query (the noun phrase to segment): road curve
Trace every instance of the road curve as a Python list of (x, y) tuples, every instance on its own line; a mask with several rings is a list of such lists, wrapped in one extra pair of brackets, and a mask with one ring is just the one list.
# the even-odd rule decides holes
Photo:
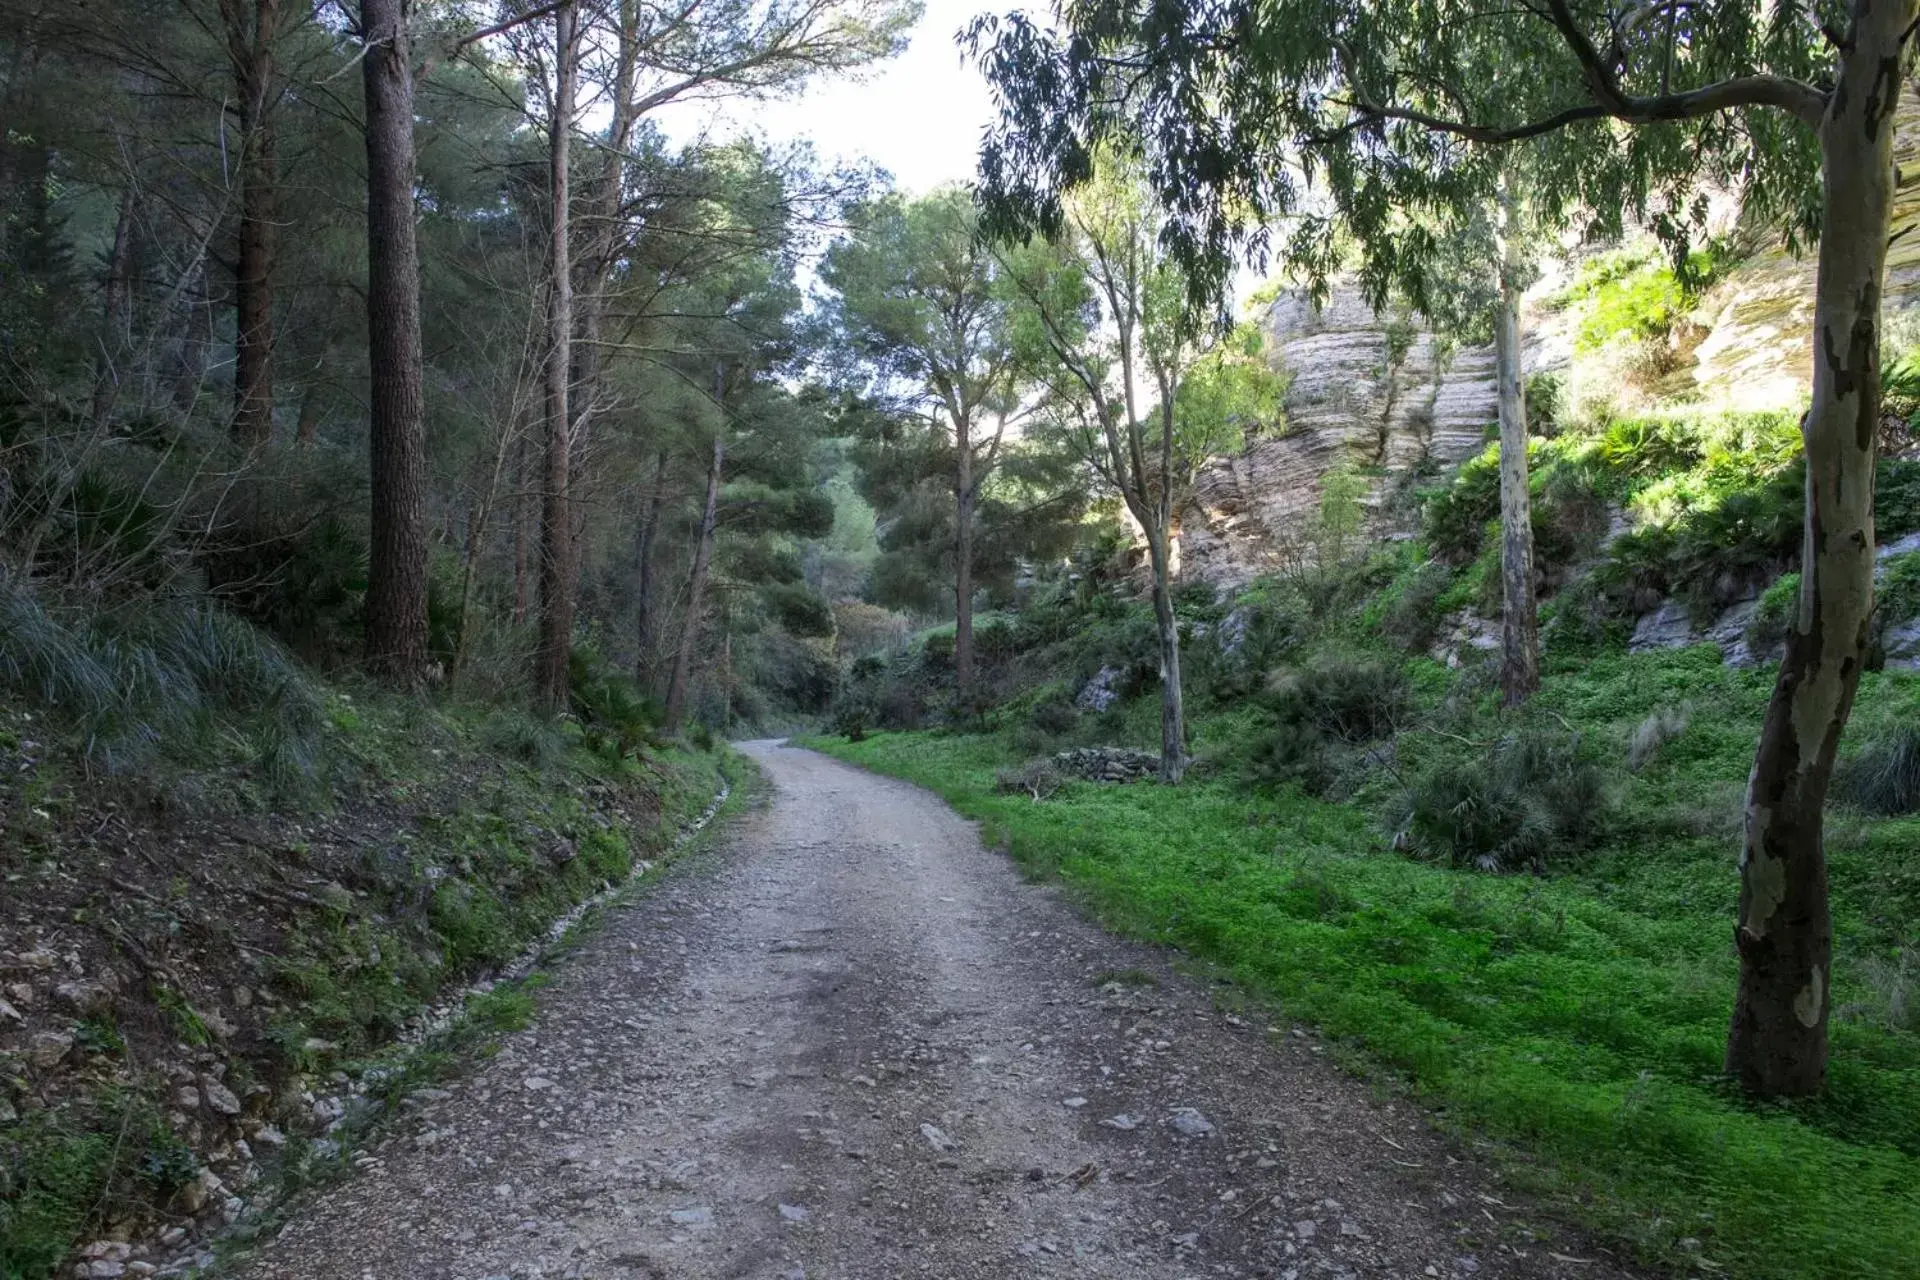
[(1433, 1135), (1410, 1106), (1385, 1101), (1326, 1062), (1315, 1038), (1222, 1008), (1219, 987), (1175, 971), (1164, 952), (1112, 938), (979, 842), (976, 829), (925, 791), (774, 742), (745, 745), (772, 781), (772, 800), (737, 819), (715, 852), (676, 868), (556, 968), (535, 1023), (460, 1082), (417, 1096), (353, 1178), (298, 1208), (286, 1229), (237, 1267), (253, 1280), (483, 1280), (507, 1276), (586, 1280), (870, 1280), (1072, 1276), (1164, 1280), (1207, 1277), (1611, 1277), (1625, 1275), (1589, 1246), (1529, 1214), (1463, 1151)]

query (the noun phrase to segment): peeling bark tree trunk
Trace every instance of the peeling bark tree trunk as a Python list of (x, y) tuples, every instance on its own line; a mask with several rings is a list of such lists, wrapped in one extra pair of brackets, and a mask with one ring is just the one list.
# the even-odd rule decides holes
[(1822, 824), (1824, 803), (1840, 734), (1848, 718), (1867, 650), (1874, 567), (1873, 483), (1880, 397), (1878, 327), (1893, 191), (1892, 148), (1903, 36), (1915, 19), (1916, 0), (1868, 1), (1855, 6), (1851, 45), (1840, 55), (1840, 75), (1821, 126), (1824, 210), (1816, 283), (1812, 398), (1801, 426), (1807, 454), (1800, 599), (1764, 724), (1746, 798), (1736, 945), (1741, 971), (1726, 1051), (1725, 1068), (1750, 1092), (1766, 1096), (1807, 1095), (1822, 1088), (1827, 1060), (1831, 935)]
[(279, 0), (222, 0), (221, 8), (241, 113), (240, 207), (235, 282), (235, 365), (233, 437), (248, 448), (266, 443), (271, 434), (273, 403), (273, 352), (275, 337), (273, 294), (277, 174), (272, 109), (273, 43), (279, 19)]
[(1181, 781), (1187, 761), (1183, 689), (1177, 619), (1171, 598), (1169, 521), (1162, 515), (1156, 515), (1156, 526), (1147, 530), (1150, 566), (1153, 578), (1152, 592), (1159, 646), (1162, 695), (1160, 781), (1175, 785)]
[(574, 609), (575, 545), (570, 497), (571, 431), (569, 396), (571, 375), (572, 281), (569, 251), (570, 149), (575, 69), (573, 5), (566, 4), (555, 10), (556, 82), (550, 133), (550, 174), (552, 209), (549, 294), (549, 340), (545, 392), (547, 431), (544, 504), (541, 533), (541, 621), (535, 685), (540, 703), (552, 713), (565, 709), (569, 695), (569, 665)]
[(368, 665), (377, 674), (404, 684), (416, 684), (425, 676), (428, 636), (427, 599), (428, 544), (425, 517), (426, 470), (418, 260), (413, 201), (415, 173), (413, 93), (407, 0), (364, 0), (362, 7), (368, 165), (368, 313), (369, 317), (371, 509), (369, 575), (366, 602), (366, 637)]
[(1500, 440), (1501, 551), (1503, 606), (1501, 682), (1505, 706), (1523, 704), (1539, 688), (1539, 657), (1527, 448), (1528, 442), (1519, 318), (1521, 257), (1516, 212), (1511, 194), (1501, 199), (1499, 295), (1495, 327), (1496, 371)]
[(977, 498), (973, 474), (970, 432), (964, 419), (955, 421), (955, 440), (957, 453), (955, 555), (955, 621), (954, 663), (956, 696), (960, 708), (967, 708), (973, 685), (972, 565), (974, 521)]
[(688, 602), (683, 632), (677, 647), (665, 705), (664, 728), (668, 734), (677, 734), (684, 718), (693, 652), (699, 631), (713, 543), (715, 534), (725, 455), (724, 430), (716, 434), (712, 450), (705, 502), (689, 578)]

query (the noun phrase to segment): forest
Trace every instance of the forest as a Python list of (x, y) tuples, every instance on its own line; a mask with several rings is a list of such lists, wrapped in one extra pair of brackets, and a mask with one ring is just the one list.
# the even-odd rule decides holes
[[(1920, 122), (1909, 84), (1920, 2), (1174, 0), (925, 17), (916, 0), (100, 0), (0, 0), (0, 1279), (195, 1273), (355, 1166), (357, 1135), (534, 1015), (525, 957), (768, 790), (733, 742), (781, 737), (935, 791), (1011, 858), (1120, 934), (1170, 946), (1336, 1046), (1341, 1063), (1492, 1156), (1513, 1188), (1653, 1275), (1903, 1278), (1920, 1260), (1920, 407)], [(983, 82), (988, 116), (955, 181), (911, 188), (876, 158), (717, 122), (877, 80), (918, 41)]]

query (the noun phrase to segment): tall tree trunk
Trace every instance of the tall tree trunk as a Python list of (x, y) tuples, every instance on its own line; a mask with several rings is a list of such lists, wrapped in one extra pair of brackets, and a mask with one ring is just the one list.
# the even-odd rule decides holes
[(129, 267), (137, 206), (137, 188), (134, 175), (129, 173), (116, 216), (115, 231), (104, 280), (102, 326), (90, 414), (92, 426), (97, 430), (106, 423), (112, 412), (127, 371), (124, 367), (128, 351)]
[(1821, 1089), (1827, 1065), (1831, 940), (1822, 812), (1838, 744), (1866, 656), (1874, 583), (1873, 485), (1880, 398), (1878, 329), (1893, 192), (1892, 147), (1903, 35), (1915, 21), (1916, 0), (1870, 0), (1855, 6), (1852, 44), (1840, 56), (1840, 76), (1821, 127), (1824, 206), (1815, 295), (1812, 401), (1801, 425), (1807, 454), (1800, 599), (1763, 727), (1746, 797), (1736, 946), (1741, 968), (1726, 1051), (1725, 1068), (1750, 1092), (1765, 1096), (1807, 1095)]
[(611, 90), (612, 110), (604, 140), (602, 166), (585, 214), (585, 247), (579, 267), (581, 297), (576, 298), (580, 342), (574, 354), (576, 399), (575, 422), (576, 449), (584, 451), (591, 437), (594, 415), (600, 408), (600, 378), (603, 362), (600, 343), (606, 315), (607, 293), (619, 242), (621, 204), (627, 153), (637, 118), (633, 99), (640, 49), (640, 0), (619, 0), (615, 69)]
[(1152, 592), (1159, 646), (1162, 695), (1160, 781), (1176, 785), (1182, 778), (1187, 762), (1184, 704), (1177, 622), (1171, 595), (1169, 522), (1163, 512), (1156, 517), (1158, 526), (1147, 531), (1150, 566), (1153, 580)]
[(1520, 332), (1520, 275), (1524, 266), (1517, 212), (1512, 194), (1503, 192), (1500, 202), (1499, 298), (1495, 327), (1496, 374), (1500, 439), (1501, 552), (1503, 609), (1501, 682), (1505, 706), (1523, 704), (1539, 688), (1539, 659), (1528, 466), (1528, 432), (1524, 397), (1523, 360)]
[(972, 573), (974, 518), (977, 499), (973, 475), (970, 435), (965, 419), (955, 421), (956, 466), (955, 593), (955, 622), (954, 666), (957, 704), (964, 710), (972, 693), (973, 669)]
[(700, 627), (709, 567), (717, 522), (718, 504), (724, 466), (725, 436), (723, 430), (717, 430), (712, 449), (705, 502), (690, 573), (687, 610), (681, 638), (676, 653), (664, 710), (664, 729), (670, 734), (677, 733), (684, 717), (693, 655)]
[(415, 175), (413, 91), (407, 0), (362, 0), (368, 170), (368, 290), (370, 393), (371, 528), (366, 615), (367, 660), (374, 673), (403, 684), (417, 684), (425, 675), (428, 638), (427, 595), (428, 549), (425, 514), (426, 470), (418, 260), (413, 199)]
[(515, 484), (513, 523), (513, 592), (512, 621), (515, 626), (524, 625), (527, 616), (529, 601), (529, 549), (534, 537), (530, 530), (533, 509), (527, 438), (523, 434), (516, 445)]
[(271, 433), (273, 402), (273, 352), (275, 337), (273, 298), (277, 172), (272, 107), (273, 48), (280, 0), (220, 0), (241, 116), (240, 205), (235, 283), (235, 366), (233, 436), (249, 448), (266, 443)]
[(637, 537), (636, 638), (635, 678), (643, 689), (653, 689), (655, 676), (654, 650), (656, 645), (653, 599), (654, 590), (653, 571), (654, 546), (664, 503), (670, 452), (662, 448), (658, 453), (654, 478), (645, 515), (640, 524)]
[(321, 419), (322, 395), (316, 369), (314, 381), (310, 381), (303, 390), (296, 421), (295, 442), (302, 447), (310, 447), (316, 442)]
[(569, 252), (570, 144), (575, 82), (574, 9), (570, 2), (555, 10), (555, 89), (550, 126), (551, 243), (550, 256), (548, 348), (545, 380), (546, 458), (541, 543), (541, 620), (535, 682), (538, 699), (550, 711), (564, 710), (569, 696), (569, 667), (574, 609), (575, 545), (570, 497), (571, 427), (569, 396), (571, 375), (572, 275)]

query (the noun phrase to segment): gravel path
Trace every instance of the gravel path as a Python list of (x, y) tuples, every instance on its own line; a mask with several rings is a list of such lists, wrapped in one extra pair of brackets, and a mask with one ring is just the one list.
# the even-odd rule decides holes
[(360, 1175), (310, 1203), (239, 1270), (261, 1280), (483, 1280), (494, 1277), (810, 1280), (1075, 1276), (1177, 1280), (1184, 1277), (1620, 1277), (1588, 1246), (1532, 1218), (1404, 1104), (1385, 1102), (1325, 1061), (1314, 1038), (1217, 1008), (1212, 987), (1172, 971), (1163, 952), (1113, 939), (978, 842), (976, 831), (927, 792), (776, 743), (747, 745), (774, 783), (774, 799), (737, 820), (718, 851), (674, 870), (557, 969), (536, 1023), (454, 1087), (413, 1098), (418, 1113), (390, 1132)]

